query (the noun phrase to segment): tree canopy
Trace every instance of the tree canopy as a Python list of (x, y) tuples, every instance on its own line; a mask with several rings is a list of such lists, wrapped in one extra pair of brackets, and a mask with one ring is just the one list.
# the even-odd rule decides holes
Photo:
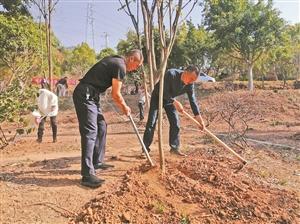
[(228, 55), (234, 57), (239, 58), (249, 66), (249, 88), (253, 90), (253, 82), (252, 69), (254, 64), (264, 52), (268, 51), (271, 47), (277, 44), (284, 26), (284, 21), (279, 16), (279, 12), (273, 8), (272, 2), (265, 3), (264, 1), (259, 1), (257, 2), (245, 0), (205, 0), (205, 24), (210, 32), (211, 30), (218, 41), (218, 47), (228, 50)]
[(21, 76), (32, 69), (36, 65), (36, 61), (39, 56), (39, 52), (40, 50), (39, 45), (40, 35), (38, 25), (29, 18), (24, 16), (10, 17), (12, 16), (2, 15), (0, 13), (0, 61), (7, 67), (11, 70), (10, 84), (16, 75)]

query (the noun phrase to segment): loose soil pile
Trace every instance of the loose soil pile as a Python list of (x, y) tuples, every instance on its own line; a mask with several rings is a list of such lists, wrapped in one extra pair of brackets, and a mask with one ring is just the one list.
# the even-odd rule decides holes
[[(20, 224), (37, 223), (142, 223), (289, 223), (300, 223), (300, 177), (300, 155), (299, 144), (300, 122), (300, 92), (296, 90), (256, 91), (252, 94), (247, 91), (220, 92), (216, 89), (205, 93), (200, 89), (198, 96), (203, 109), (218, 111), (218, 107), (229, 102), (243, 102), (254, 110), (256, 115), (249, 123), (248, 138), (289, 146), (288, 148), (258, 144), (249, 141), (249, 148), (240, 149), (234, 145), (230, 146), (251, 163), (238, 172), (240, 165), (237, 160), (198, 131), (194, 125), (184, 117), (181, 117), (181, 140), (182, 150), (189, 155), (185, 158), (179, 158), (168, 153), (168, 121), (164, 125), (164, 148), (166, 152), (166, 174), (162, 178), (159, 168), (149, 169), (139, 157), (141, 148), (130, 123), (125, 116), (121, 116), (115, 111), (116, 107), (110, 100), (103, 97), (103, 110), (108, 126), (106, 162), (116, 165), (114, 169), (96, 172), (98, 176), (106, 180), (105, 184), (96, 190), (80, 186), (80, 139), (77, 119), (69, 97), (63, 103), (68, 110), (60, 112), (58, 118), (58, 142), (52, 144), (52, 132), (47, 122), (43, 144), (35, 143), (36, 133), (25, 136), (17, 136), (17, 141), (1, 151), (0, 197), (0, 223), (16, 223)], [(228, 125), (216, 116), (208, 128), (217, 135), (226, 134)], [(126, 100), (132, 109), (136, 122), (138, 119), (137, 96), (127, 95)], [(151, 153), (152, 159), (159, 164), (156, 134)], [(191, 113), (187, 98), (183, 98), (186, 109)], [(144, 124), (138, 123), (139, 129), (143, 134)], [(6, 125), (5, 131), (10, 130), (12, 126)], [(225, 136), (224, 142), (229, 143)]]
[(86, 204), (84, 208), (70, 223), (194, 223), (299, 223), (300, 219), (299, 209), (300, 201), (295, 193), (273, 188), (259, 181), (254, 181), (247, 175), (252, 172), (246, 167), (239, 171), (240, 164), (223, 156), (217, 156), (220, 152), (215, 149), (202, 149), (190, 153), (188, 157), (180, 161), (169, 158), (165, 177), (160, 176), (158, 168), (148, 170), (144, 166), (128, 171), (117, 189), (112, 189), (107, 192), (102, 192), (94, 199), (90, 203)]

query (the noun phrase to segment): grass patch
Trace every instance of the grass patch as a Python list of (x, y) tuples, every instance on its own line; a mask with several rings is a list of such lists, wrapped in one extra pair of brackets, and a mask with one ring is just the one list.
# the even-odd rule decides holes
[(206, 134), (203, 138), (203, 144), (213, 144), (217, 142), (214, 140), (214, 139), (207, 135)]
[(188, 216), (186, 215), (182, 215), (181, 217), (180, 224), (190, 224), (191, 223)]
[(270, 177), (270, 173), (268, 171), (264, 170), (260, 170), (258, 174), (259, 174), (259, 176), (263, 178), (267, 178)]
[(157, 201), (153, 206), (154, 206), (155, 212), (159, 214), (163, 214), (165, 211), (166, 207), (161, 201)]
[(272, 126), (276, 126), (283, 125), (286, 123), (276, 120), (272, 120), (270, 125)]
[(281, 179), (283, 180), (279, 180), (278, 184), (282, 186), (286, 186), (288, 182), (286, 179)]

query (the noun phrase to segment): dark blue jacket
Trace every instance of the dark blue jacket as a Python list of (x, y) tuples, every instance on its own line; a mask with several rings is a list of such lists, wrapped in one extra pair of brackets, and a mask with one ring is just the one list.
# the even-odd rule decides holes
[[(164, 96), (163, 94), (164, 101), (164, 105), (170, 104), (174, 102), (174, 98), (185, 93), (187, 93), (192, 110), (194, 114), (195, 115), (199, 115), (200, 111), (197, 103), (195, 95), (194, 84), (190, 84), (186, 85), (182, 82), (181, 77), (182, 73), (184, 72), (183, 70), (175, 69), (170, 69), (165, 73), (164, 80)], [(153, 91), (152, 96), (157, 97), (159, 94), (159, 88), (160, 82), (158, 82), (155, 86)]]

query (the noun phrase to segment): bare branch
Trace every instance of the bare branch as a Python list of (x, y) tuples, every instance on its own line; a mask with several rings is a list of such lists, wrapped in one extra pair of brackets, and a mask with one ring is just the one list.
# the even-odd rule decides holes
[[(194, 8), (198, 2), (198, 0), (194, 0), (194, 2), (191, 8), (187, 14), (184, 18), (185, 19), (181, 20), (179, 24), (181, 24), (185, 21), (186, 21), (187, 18), (191, 13), (194, 9)], [(183, 9), (192, 1), (190, 0), (181, 8)]]
[[(119, 0), (119, 2), (121, 6), (122, 7), (118, 9), (118, 11), (123, 10), (129, 17), (130, 15), (128, 11), (126, 11), (126, 4), (122, 4), (121, 0)], [(126, 0), (126, 2), (127, 2), (127, 1)]]
[[(182, 9), (183, 9), (193, 0), (188, 0), (185, 4), (186, 5), (183, 5)], [(197, 2), (197, 0), (195, 0), (193, 1)]]
[(52, 13), (52, 12), (55, 8), (57, 4), (58, 4), (60, 0), (56, 0), (58, 1), (55, 1), (50, 9), (50, 13)]

